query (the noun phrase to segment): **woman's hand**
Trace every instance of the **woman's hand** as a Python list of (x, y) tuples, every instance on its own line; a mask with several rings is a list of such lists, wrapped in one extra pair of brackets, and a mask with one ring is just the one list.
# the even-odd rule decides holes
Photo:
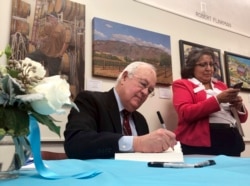
[[(240, 93), (240, 89), (236, 89), (230, 88), (228, 89), (223, 91), (219, 94), (216, 96), (219, 103), (229, 103), (235, 100), (236, 101), (240, 99), (237, 98), (239, 91)], [(242, 99), (241, 100), (242, 102)]]
[(243, 107), (243, 101), (241, 97), (242, 96), (237, 96), (237, 97), (229, 102), (229, 103), (239, 111), (242, 111)]

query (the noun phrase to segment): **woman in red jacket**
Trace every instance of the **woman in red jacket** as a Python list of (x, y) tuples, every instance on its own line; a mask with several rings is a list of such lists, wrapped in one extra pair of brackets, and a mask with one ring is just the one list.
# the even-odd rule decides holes
[(193, 50), (188, 57), (185, 66), (182, 70), (181, 75), (182, 78), (173, 82), (172, 86), (173, 92), (173, 103), (178, 115), (178, 126), (175, 132), (177, 141), (180, 141), (182, 148), (184, 154), (202, 154), (217, 155), (240, 156), (240, 153), (245, 150), (245, 145), (243, 139), (235, 125), (236, 121), (231, 112), (230, 108), (235, 107), (241, 122), (245, 122), (248, 116), (248, 112), (242, 102), (242, 98), (238, 94), (240, 89), (227, 88), (226, 84), (213, 78), (213, 75), (216, 69), (215, 64), (215, 56), (212, 50), (205, 48), (201, 50)]

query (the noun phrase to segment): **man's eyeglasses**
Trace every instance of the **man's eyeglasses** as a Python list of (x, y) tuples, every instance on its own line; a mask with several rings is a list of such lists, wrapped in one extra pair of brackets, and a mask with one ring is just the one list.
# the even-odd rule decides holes
[(153, 87), (149, 87), (148, 84), (148, 82), (144, 79), (138, 77), (134, 75), (132, 76), (135, 77), (138, 81), (138, 85), (143, 91), (143, 89), (147, 89), (148, 93), (148, 95), (153, 96), (154, 96), (154, 88)]
[(203, 68), (210, 66), (210, 67), (214, 67), (215, 65), (215, 63), (210, 63), (204, 62), (206, 63), (198, 63), (195, 65)]

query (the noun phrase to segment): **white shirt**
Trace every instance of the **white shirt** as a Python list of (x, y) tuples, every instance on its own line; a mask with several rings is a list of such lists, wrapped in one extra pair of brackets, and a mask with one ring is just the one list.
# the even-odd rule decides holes
[[(222, 123), (233, 125), (235, 125), (236, 121), (232, 115), (231, 116), (230, 108), (230, 104), (228, 103), (219, 103), (221, 110), (213, 113), (209, 115), (209, 123)], [(200, 81), (195, 78), (190, 79), (188, 80), (192, 82), (197, 85), (199, 86), (194, 89), (194, 92), (198, 92), (202, 90), (204, 90), (205, 91), (207, 95), (207, 99), (213, 96), (215, 96), (222, 92), (222, 90), (217, 89), (219, 88), (214, 87), (214, 84), (211, 80), (211, 85), (212, 89), (205, 89), (205, 87)]]
[[(137, 130), (136, 132), (134, 121), (133, 122), (132, 118), (130, 114), (129, 121), (130, 125), (132, 134), (132, 136), (122, 136), (119, 140), (118, 142), (119, 150), (123, 152), (133, 152), (133, 136), (137, 136)], [(115, 97), (118, 104), (119, 112), (120, 112), (121, 126), (122, 128), (123, 118), (122, 113), (121, 113), (124, 108), (124, 107), (121, 102), (119, 96), (116, 91), (117, 90), (113, 89), (114, 91)]]

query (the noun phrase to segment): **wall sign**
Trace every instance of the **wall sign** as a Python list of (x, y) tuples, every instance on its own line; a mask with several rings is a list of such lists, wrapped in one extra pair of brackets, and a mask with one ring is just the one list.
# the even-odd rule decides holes
[(250, 38), (250, 27), (248, 19), (250, 16), (250, 2), (247, 0), (243, 0), (239, 1), (231, 0), (223, 1), (225, 0), (187, 0), (189, 1), (177, 0), (135, 0), (137, 2), (165, 11), (172, 13), (203, 23), (239, 34)]

